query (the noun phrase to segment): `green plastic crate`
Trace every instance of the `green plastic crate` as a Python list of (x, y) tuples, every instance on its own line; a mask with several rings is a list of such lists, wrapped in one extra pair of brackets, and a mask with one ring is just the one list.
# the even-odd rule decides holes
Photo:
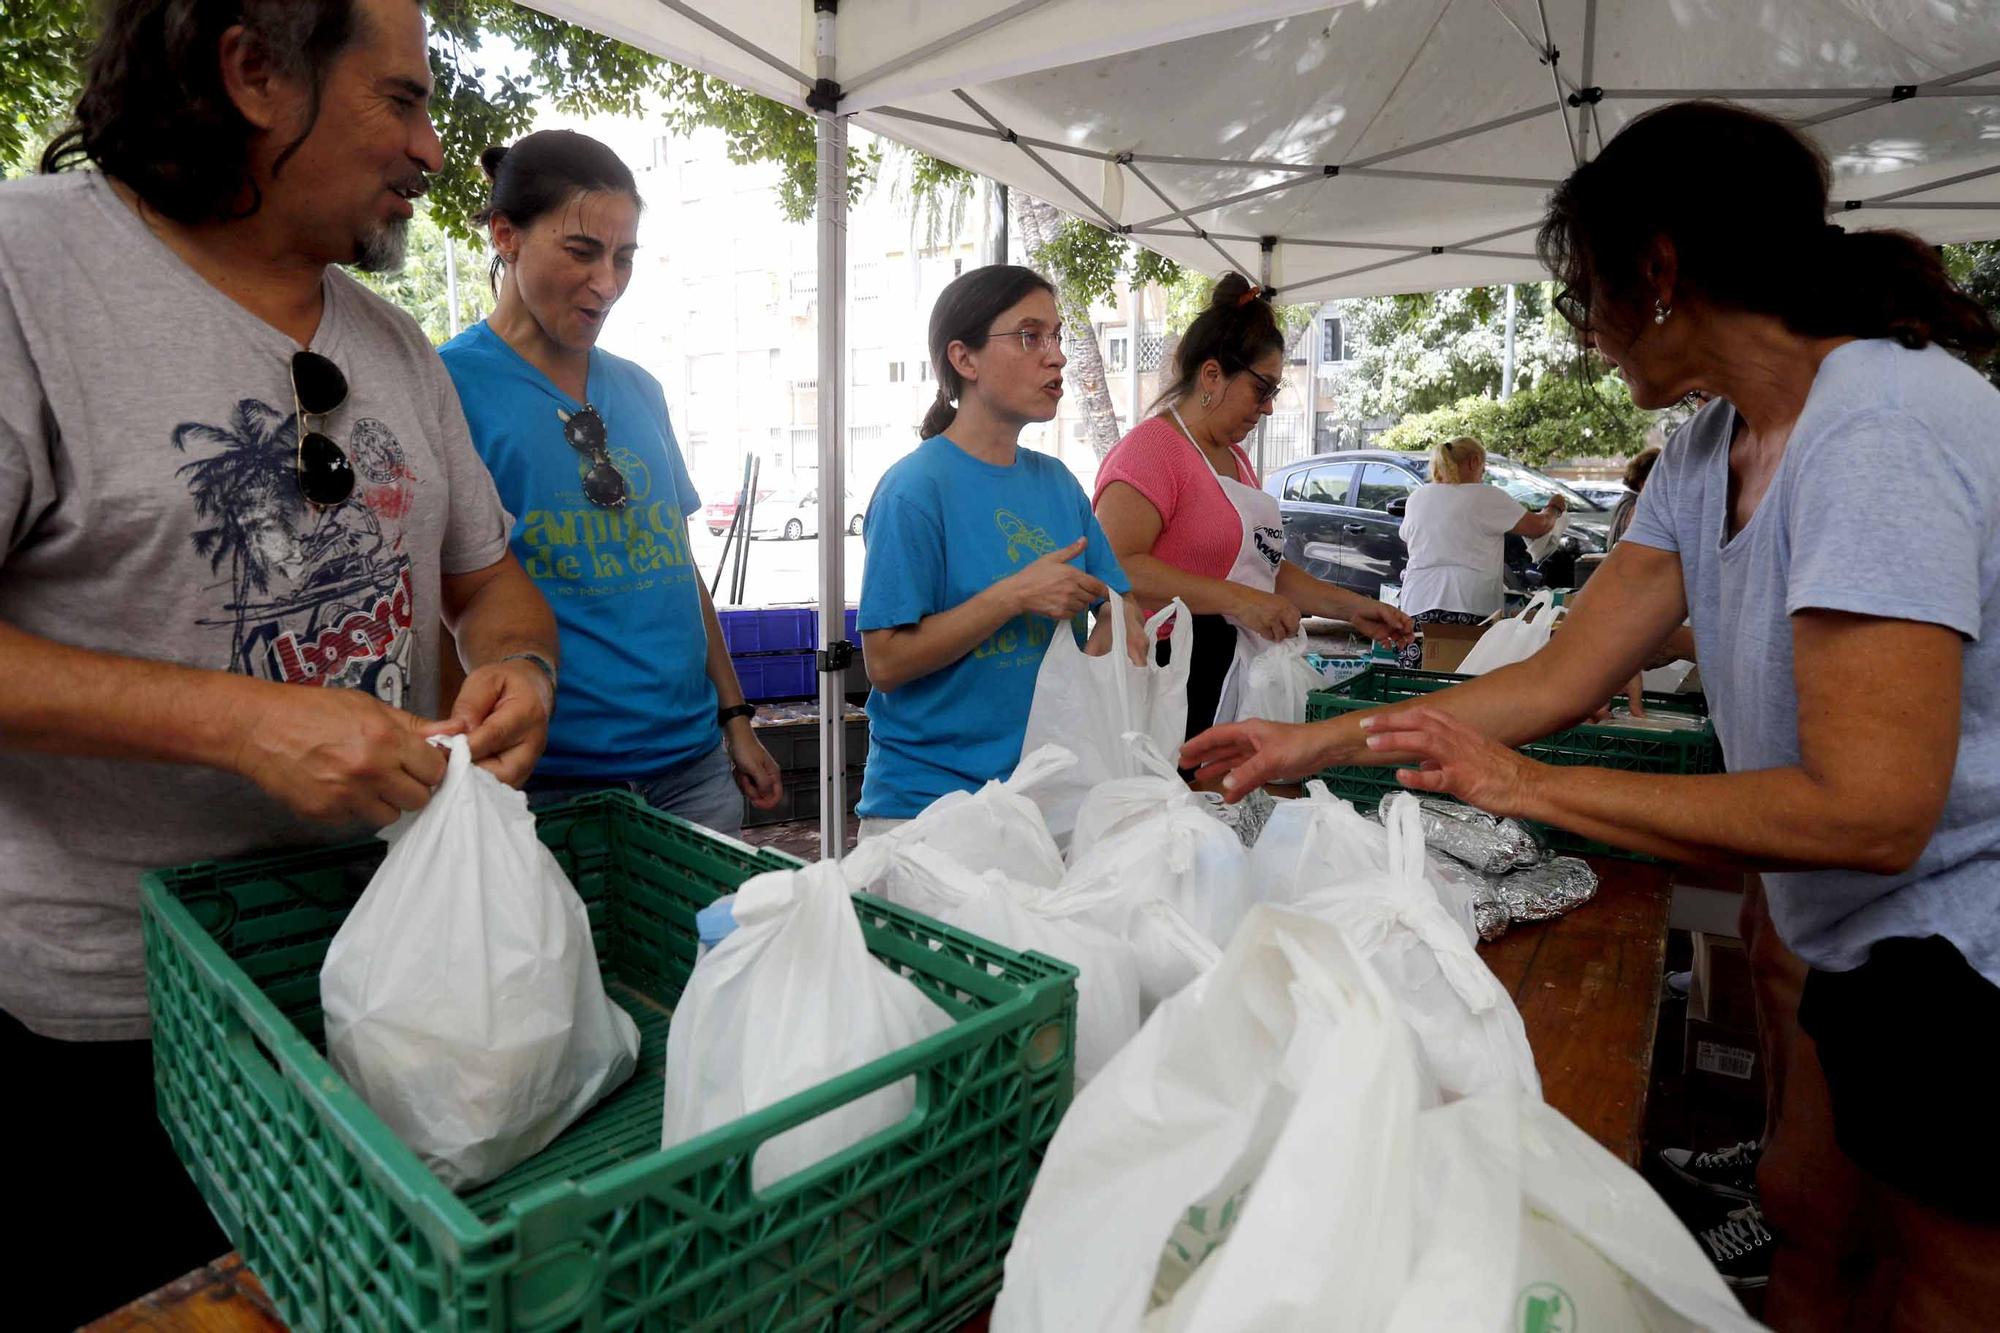
[[(1722, 755), (1712, 724), (1693, 730), (1667, 732), (1605, 723), (1578, 725), (1522, 747), (1522, 752), (1542, 762), (1561, 765), (1584, 765), (1662, 774), (1696, 774), (1722, 771)], [(1464, 675), (1376, 666), (1332, 688), (1313, 691), (1308, 698), (1307, 720), (1319, 721), (1431, 693), (1472, 678)], [(1390, 794), (1402, 789), (1393, 766), (1346, 766), (1325, 770), (1318, 775), (1334, 794), (1365, 810), (1371, 810)], [(1655, 859), (1592, 840), (1554, 826), (1527, 821), (1559, 852), (1646, 861)], [(1642, 697), (1648, 710), (1707, 719), (1706, 699), (1699, 695), (1646, 693)]]
[[(534, 1159), (463, 1197), (449, 1192), (324, 1061), (318, 972), (331, 939), (387, 850), (378, 840), (290, 855), (150, 872), (142, 884), (159, 1112), (184, 1163), (233, 1242), (293, 1328), (376, 1330), (907, 1330), (952, 1328), (992, 1298), (1025, 1196), (1072, 1091), (1076, 970), (1052, 959), (1009, 951), (863, 894), (854, 899), (870, 949), (940, 1003), (957, 1021), (945, 1032), (668, 1151), (660, 1150), (666, 1030), (697, 951), (694, 912), (756, 873), (799, 864), (662, 815), (625, 792), (600, 792), (539, 812), (539, 830), (588, 906), (608, 991), (640, 1024), (642, 1055), (634, 1077)], [(916, 1108), (904, 1122), (758, 1194), (750, 1184), (756, 1146), (835, 1107), (902, 1080), (915, 1080)]]

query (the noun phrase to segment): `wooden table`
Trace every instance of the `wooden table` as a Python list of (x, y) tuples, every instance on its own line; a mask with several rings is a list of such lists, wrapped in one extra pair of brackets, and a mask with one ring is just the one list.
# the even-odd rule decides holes
[[(1556, 921), (1519, 927), (1480, 951), (1495, 973), (1510, 988), (1535, 1052), (1546, 1100), (1628, 1163), (1638, 1164), (1664, 961), (1670, 893), (1666, 869), (1613, 860), (1593, 860), (1602, 882), (1593, 902)], [(89, 1326), (90, 1333), (279, 1333), (285, 1329), (262, 1289), (233, 1253)], [(961, 1333), (985, 1327), (983, 1317)]]

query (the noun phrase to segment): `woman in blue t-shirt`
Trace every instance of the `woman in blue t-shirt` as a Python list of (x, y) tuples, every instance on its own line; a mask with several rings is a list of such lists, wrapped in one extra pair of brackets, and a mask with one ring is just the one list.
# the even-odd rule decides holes
[[(1050, 283), (1026, 267), (998, 265), (968, 271), (944, 288), (930, 318), (928, 345), (940, 390), (920, 429), (924, 442), (885, 473), (866, 510), (866, 555), (858, 621), (873, 687), (868, 706), (871, 740), (859, 809), (862, 837), (918, 813), (940, 796), (1008, 776), (1018, 762), (1038, 668), (1052, 636), (1112, 590), (1130, 589), (1077, 481), (1061, 461), (1017, 445), (1023, 426), (1055, 418), (1062, 391), (1061, 319)], [(1109, 621), (1101, 616), (1087, 651), (1108, 648)], [(1143, 629), (1128, 598), (1135, 652), (1144, 653)]]
[(687, 523), (701, 503), (687, 475), (658, 382), (639, 366), (594, 347), (607, 315), (630, 281), (641, 203), (630, 170), (601, 142), (569, 131), (542, 131), (481, 158), (494, 190), (488, 213), (498, 303), (491, 316), (447, 343), (440, 353), (459, 393), (475, 445), (513, 518), (511, 547), (555, 610), (562, 657), (548, 744), (529, 790), (547, 792), (626, 784), (656, 807), (732, 836), (741, 829), (743, 798), (770, 809), (782, 795), (779, 769), (757, 738), (708, 594), (689, 552)]

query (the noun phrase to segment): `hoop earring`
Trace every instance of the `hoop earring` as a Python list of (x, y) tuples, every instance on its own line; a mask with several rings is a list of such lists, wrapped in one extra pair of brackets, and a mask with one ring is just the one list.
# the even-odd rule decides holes
[(1655, 310), (1652, 322), (1657, 326), (1665, 323), (1672, 312), (1671, 307), (1666, 306), (1663, 302), (1656, 300), (1655, 305)]
[(1211, 394), (1204, 393), (1201, 399), (1201, 405), (1205, 408), (1209, 406), (1211, 402)]

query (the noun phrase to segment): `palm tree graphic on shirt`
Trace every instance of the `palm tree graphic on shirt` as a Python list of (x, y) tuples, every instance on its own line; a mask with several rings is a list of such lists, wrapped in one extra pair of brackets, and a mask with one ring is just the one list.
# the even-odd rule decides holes
[[(212, 572), (226, 575), (228, 619), (201, 623), (232, 625), (230, 670), (275, 679), (282, 678), (265, 659), (271, 641), (287, 630), (309, 638), (394, 591), (409, 562), (385, 537), (373, 507), (358, 497), (324, 510), (310, 510), (298, 493), (295, 470), (297, 424), (293, 415), (254, 399), (242, 399), (222, 426), (190, 421), (176, 427), (171, 438), (176, 451), (206, 454), (176, 469), (188, 487), (201, 523), (189, 536), (196, 553), (209, 561)], [(401, 472), (401, 450), (381, 422), (358, 420), (350, 447), (366, 480), (390, 467)]]

